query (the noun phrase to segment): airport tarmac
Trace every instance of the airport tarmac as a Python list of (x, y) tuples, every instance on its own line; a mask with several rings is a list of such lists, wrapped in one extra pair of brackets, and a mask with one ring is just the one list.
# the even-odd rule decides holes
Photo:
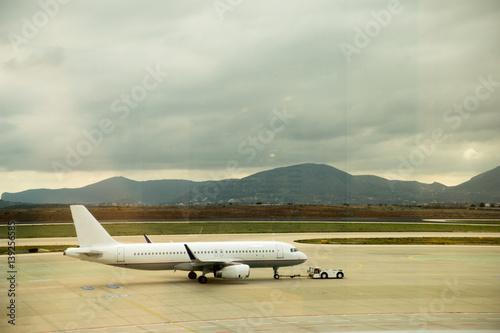
[[(66, 257), (60, 253), (16, 254), (15, 274), (8, 273), (7, 256), (0, 256), (4, 277), (0, 282), (2, 298), (0, 332), (218, 332), (331, 332), (428, 331), (437, 332), (454, 330), (491, 332), (500, 331), (500, 248), (493, 246), (431, 246), (319, 245), (295, 244), (310, 258), (304, 265), (279, 269), (280, 274), (304, 274), (308, 266), (344, 269), (345, 277), (341, 279), (282, 278), (274, 281), (272, 268), (252, 269), (249, 280), (223, 280), (210, 277), (205, 286), (187, 278), (187, 271), (139, 271), (105, 266)], [(153, 242), (178, 241), (276, 240), (290, 243), (301, 238), (329, 237), (333, 234), (260, 234), (256, 235), (220, 235), (150, 236)], [(9, 303), (15, 301), (15, 326), (8, 323)], [(15, 297), (8, 296), (10, 274), (15, 276)], [(143, 237), (115, 237), (121, 242), (145, 242)], [(18, 240), (19, 245), (24, 245), (25, 240)], [(60, 239), (52, 241), (67, 243)]]

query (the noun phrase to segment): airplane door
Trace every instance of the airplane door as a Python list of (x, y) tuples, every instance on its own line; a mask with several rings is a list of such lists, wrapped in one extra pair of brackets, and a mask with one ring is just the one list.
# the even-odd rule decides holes
[(117, 247), (117, 262), (124, 262), (125, 260), (125, 255), (124, 251), (125, 252), (123, 247), (119, 247), (118, 249)]
[(280, 244), (276, 244), (277, 256), (278, 259), (283, 258), (284, 258), (283, 250), (283, 246)]

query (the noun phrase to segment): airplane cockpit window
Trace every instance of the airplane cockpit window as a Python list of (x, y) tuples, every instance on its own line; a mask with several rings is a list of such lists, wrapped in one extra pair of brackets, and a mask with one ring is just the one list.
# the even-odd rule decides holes
[(291, 247), (290, 252), (298, 252), (298, 249), (296, 248), (292, 248)]

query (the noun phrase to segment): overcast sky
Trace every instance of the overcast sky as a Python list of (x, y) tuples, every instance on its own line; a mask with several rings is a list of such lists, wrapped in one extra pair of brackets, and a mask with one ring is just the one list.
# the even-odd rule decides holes
[(238, 178), (266, 169), (303, 163), (325, 163), (355, 175), (372, 174), (388, 178), (457, 184), (500, 165), (500, 1), (248, 1), (93, 1), (43, 0), (39, 1), (2, 1), (0, 16), (0, 192), (15, 192), (32, 188), (77, 187), (117, 175), (137, 180), (184, 178), (194, 180)]

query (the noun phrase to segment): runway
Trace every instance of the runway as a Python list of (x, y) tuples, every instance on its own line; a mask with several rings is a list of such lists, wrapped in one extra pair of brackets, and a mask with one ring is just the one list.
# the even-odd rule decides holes
[[(273, 280), (272, 269), (252, 269), (248, 280), (225, 280), (210, 278), (206, 286), (188, 279), (186, 272), (155, 272), (128, 270), (80, 261), (57, 253), (16, 255), (15, 326), (8, 323), (9, 288), (7, 256), (1, 256), (4, 277), (1, 283), (3, 318), (0, 324), (1, 332), (211, 332), (332, 332), (429, 331), (436, 332), (454, 330), (491, 332), (500, 330), (500, 252), (498, 247), (486, 246), (397, 246), (317, 245), (297, 244), (300, 250), (307, 254), (309, 259), (304, 265), (280, 269), (281, 274), (303, 274), (308, 266), (345, 269), (345, 278), (324, 280), (301, 278)], [(219, 235), (151, 236), (153, 242), (168, 241), (274, 240), (292, 243), (294, 239), (314, 237), (319, 235), (275, 234), (253, 235)], [(144, 242), (142, 237), (116, 237), (122, 242)], [(322, 234), (324, 238), (332, 234)]]

